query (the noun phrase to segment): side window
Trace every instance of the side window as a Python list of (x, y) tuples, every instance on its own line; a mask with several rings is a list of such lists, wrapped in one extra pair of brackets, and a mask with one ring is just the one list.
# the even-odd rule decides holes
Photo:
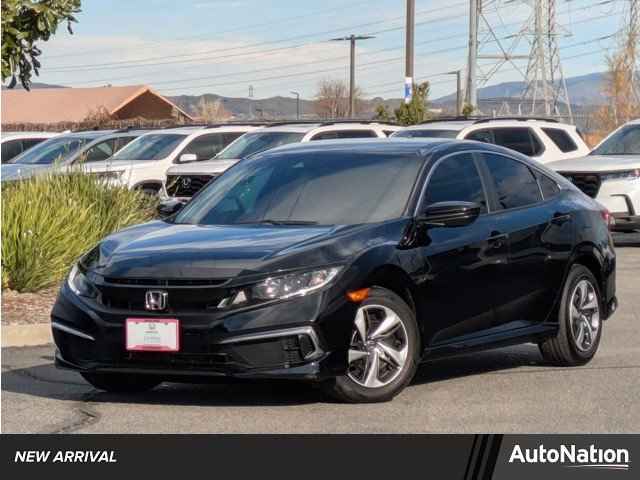
[(115, 139), (111, 139), (99, 143), (91, 147), (85, 152), (82, 155), (82, 161), (87, 162), (93, 162), (105, 160), (110, 157), (114, 154), (114, 146), (116, 141)]
[(127, 137), (122, 137), (118, 138), (116, 143), (115, 152), (119, 151), (121, 149), (129, 143), (137, 138), (138, 137), (129, 136), (125, 136)]
[(517, 128), (498, 128), (494, 129), (494, 143), (516, 151), (529, 156), (535, 156), (543, 152), (543, 147), (539, 140), (530, 128)]
[(561, 151), (565, 153), (574, 151), (578, 149), (578, 147), (573, 140), (569, 134), (564, 130), (556, 128), (542, 128), (542, 130), (553, 142)]
[(501, 208), (506, 209), (516, 208), (534, 204), (541, 201), (542, 197), (538, 183), (530, 169), (524, 164), (515, 160), (499, 155), (483, 154), (483, 158), (494, 182), (498, 202)]
[(40, 143), (46, 139), (44, 138), (34, 138), (32, 139), (23, 139), (22, 142), (22, 151), (25, 151), (30, 148)]
[(230, 132), (222, 134), (223, 140), (223, 148), (225, 147), (238, 138), (244, 134), (244, 132)]
[(22, 140), (16, 139), (18, 140), (12, 140), (4, 142), (1, 146), (1, 150), (2, 162), (5, 163), (13, 158), (19, 154), (23, 151), (22, 144)]
[(201, 135), (190, 142), (181, 154), (190, 153), (195, 154), (197, 158), (197, 161), (209, 160), (222, 150), (225, 145), (223, 141), (223, 135), (219, 133), (211, 134)]
[(551, 198), (559, 193), (560, 189), (558, 185), (554, 180), (543, 174), (537, 171), (536, 170), (535, 174), (541, 189), (542, 190), (542, 194), (545, 200)]
[(383, 130), (383, 133), (388, 137), (389, 137), (394, 133), (395, 133), (396, 130)]
[(448, 201), (463, 201), (480, 203), (484, 214), (487, 210), (487, 203), (480, 176), (475, 164), (473, 156), (469, 154), (460, 154), (448, 158), (440, 163), (430, 177), (425, 196), (423, 207), (434, 203)]
[(373, 138), (377, 137), (376, 133), (372, 130), (335, 130), (333, 131), (329, 131), (321, 132), (315, 135), (311, 139), (312, 141), (317, 140), (344, 139), (353, 138)]
[(478, 141), (485, 143), (494, 143), (493, 134), (491, 130), (483, 129), (485, 130), (477, 130), (470, 133), (464, 139)]

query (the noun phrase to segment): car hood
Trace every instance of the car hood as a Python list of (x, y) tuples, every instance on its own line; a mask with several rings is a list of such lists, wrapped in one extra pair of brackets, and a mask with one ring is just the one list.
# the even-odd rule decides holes
[(45, 164), (39, 165), (17, 164), (3, 164), (1, 167), (0, 177), (2, 181), (10, 181), (29, 178), (39, 173), (46, 173), (52, 166)]
[(373, 231), (379, 229), (392, 229), (392, 236), (401, 238), (407, 220), (397, 220), (385, 224), (350, 226), (298, 226), (294, 227), (255, 225), (227, 226), (210, 226), (173, 224), (162, 221), (156, 221), (129, 228), (105, 238), (97, 248), (98, 255), (89, 255), (92, 263), (87, 267), (99, 275), (118, 278), (150, 278), (173, 279), (179, 278), (200, 279), (228, 279), (232, 277), (275, 272), (307, 266), (311, 267), (344, 262), (356, 253), (375, 244), (389, 239), (389, 232)]
[(167, 175), (202, 175), (222, 173), (239, 161), (237, 160), (209, 160), (205, 161), (194, 162), (173, 166), (167, 170)]
[(588, 156), (572, 159), (563, 160), (546, 163), (546, 166), (558, 172), (601, 172), (608, 171), (627, 170), (636, 168), (640, 168), (640, 155), (588, 155)]

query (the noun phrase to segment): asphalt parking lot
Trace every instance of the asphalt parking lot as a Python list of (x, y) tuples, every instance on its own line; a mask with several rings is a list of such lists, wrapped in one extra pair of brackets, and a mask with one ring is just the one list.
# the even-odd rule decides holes
[(587, 366), (569, 369), (546, 366), (535, 345), (526, 345), (467, 355), (423, 364), (413, 384), (392, 402), (372, 405), (346, 405), (328, 402), (313, 388), (307, 385), (269, 382), (202, 385), (164, 384), (152, 392), (134, 396), (108, 394), (94, 390), (75, 373), (56, 370), (53, 366), (53, 346), (2, 349), (2, 432), (171, 433), (284, 433), (501, 432), (619, 433), (640, 431), (640, 411), (637, 407), (640, 387), (640, 248), (618, 247), (618, 293), (620, 308), (614, 317), (604, 325), (603, 338), (597, 357)]

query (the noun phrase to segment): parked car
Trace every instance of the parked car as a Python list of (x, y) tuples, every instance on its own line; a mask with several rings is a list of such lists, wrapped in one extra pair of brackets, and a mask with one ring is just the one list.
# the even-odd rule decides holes
[(421, 124), (408, 127), (393, 134), (394, 137), (431, 138), (451, 138), (473, 140), (499, 145), (529, 156), (541, 163), (545, 163), (565, 159), (580, 157), (588, 154), (589, 148), (584, 141), (575, 126), (557, 122), (556, 120), (525, 117), (512, 117), (510, 118), (490, 118), (474, 120), (451, 120), (447, 121), (437, 120), (425, 122)]
[(139, 189), (151, 195), (157, 195), (160, 191), (168, 169), (172, 164), (198, 162), (210, 159), (240, 136), (261, 127), (253, 124), (232, 125), (190, 126), (157, 130), (152, 131), (141, 137), (107, 160), (90, 164), (89, 172), (107, 178), (116, 184), (121, 184), (133, 189)]
[(604, 325), (615, 309), (615, 254), (608, 229), (607, 212), (563, 177), (516, 152), (487, 144), (451, 140), (411, 141), (398, 139), (338, 141), (289, 145), (257, 154), (235, 165), (170, 218), (134, 226), (109, 236), (79, 259), (63, 285), (51, 314), (57, 366), (78, 371), (96, 388), (111, 391), (149, 390), (164, 380), (189, 382), (192, 377), (288, 378), (319, 382), (326, 393), (348, 402), (389, 401), (409, 383), (420, 361), (479, 349), (529, 342), (539, 343), (544, 360), (563, 366), (584, 365), (596, 354)]
[(567, 160), (550, 163), (549, 166), (566, 177), (588, 196), (594, 198), (610, 211), (615, 219), (615, 229), (621, 231), (631, 231), (635, 229), (640, 229), (640, 119), (629, 122), (608, 135), (588, 156), (571, 160)]
[(131, 129), (124, 129), (120, 130), (100, 130), (74, 133), (58, 136), (39, 145), (22, 155), (15, 158), (8, 164), (2, 166), (2, 181), (23, 180), (35, 175), (46, 174), (54, 170), (60, 173), (64, 173), (80, 166), (85, 169), (94, 163), (107, 159), (130, 142), (144, 133), (146, 131)]
[(1, 149), (1, 163), (7, 163), (13, 158), (45, 140), (60, 134), (55, 132), (3, 132), (0, 139)]
[(344, 122), (303, 123), (293, 122), (281, 122), (243, 136), (236, 140), (214, 158), (197, 164), (175, 165), (168, 170), (164, 191), (165, 201), (186, 200), (190, 198), (207, 183), (220, 175), (228, 168), (241, 159), (262, 151), (289, 143), (336, 139), (357, 138), (384, 138), (400, 128), (396, 126), (377, 122)]

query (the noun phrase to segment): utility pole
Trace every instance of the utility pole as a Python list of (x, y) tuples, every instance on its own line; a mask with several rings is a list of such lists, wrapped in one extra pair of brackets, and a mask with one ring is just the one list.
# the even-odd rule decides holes
[(351, 36), (330, 39), (333, 41), (350, 41), (350, 73), (349, 96), (349, 110), (348, 114), (349, 118), (353, 118), (355, 111), (355, 53), (356, 41), (375, 38), (374, 36), (366, 35), (356, 35), (352, 34)]
[(456, 75), (456, 116), (458, 117), (462, 116), (462, 85), (461, 70), (459, 69), (455, 71), (447, 72), (452, 75)]
[(467, 102), (473, 109), (473, 112), (477, 110), (477, 82), (478, 38), (478, 25), (481, 9), (481, 0), (470, 0), (469, 29), (468, 55), (466, 96)]
[(249, 85), (249, 90), (248, 94), (249, 102), (249, 118), (253, 120), (253, 101), (254, 89), (253, 85)]
[(415, 14), (415, 0), (406, 0), (406, 29), (405, 52), (405, 79), (404, 100), (406, 104), (410, 103), (413, 95), (414, 58), (414, 46)]
[(299, 92), (295, 91), (291, 91), (290, 93), (296, 96), (296, 119), (299, 120), (300, 118), (300, 96)]

